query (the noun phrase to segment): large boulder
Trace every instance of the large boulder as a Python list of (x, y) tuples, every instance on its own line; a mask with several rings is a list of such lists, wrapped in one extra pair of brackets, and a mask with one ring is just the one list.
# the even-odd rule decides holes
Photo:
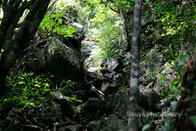
[(27, 61), (26, 67), (27, 71), (32, 71), (39, 74), (48, 73), (52, 74), (57, 82), (62, 82), (60, 81), (67, 80), (80, 81), (82, 77), (80, 59), (80, 47), (78, 47), (77, 43), (74, 43), (74, 38), (73, 41), (67, 39), (61, 40), (57, 38), (52, 38), (50, 42), (47, 47), (41, 48), (37, 48), (31, 56)]
[(35, 42), (25, 51), (29, 53), (26, 54), (20, 62), (19, 65), (24, 65), (24, 70), (25, 68), (27, 72), (31, 71), (36, 73), (37, 74), (43, 74), (48, 73), (52, 75), (54, 75), (54, 83), (60, 83), (64, 80), (69, 80), (78, 81), (80, 82), (83, 77), (82, 76), (82, 72), (81, 51), (81, 42), (84, 38), (84, 29), (82, 25), (77, 22), (77, 12), (74, 7), (70, 6), (68, 6), (66, 12), (64, 16), (62, 16), (62, 25), (70, 26), (75, 27), (76, 31), (72, 34), (72, 37), (66, 37), (66, 38), (60, 35), (56, 36), (54, 34), (50, 37), (46, 39), (43, 39), (43, 33), (42, 31), (38, 31), (37, 33)]
[(45, 42), (40, 43), (33, 51), (26, 61), (25, 67), (26, 71), (32, 71), (38, 74), (49, 73), (53, 75), (54, 75), (54, 79), (55, 83), (60, 83), (64, 80), (66, 80), (81, 81), (82, 75), (81, 53), (80, 51), (81, 49), (81, 42), (84, 37), (84, 31), (83, 26), (75, 22), (69, 23), (76, 28), (76, 32), (74, 33), (72, 37), (63, 38), (62, 36), (54, 37), (51, 38)]

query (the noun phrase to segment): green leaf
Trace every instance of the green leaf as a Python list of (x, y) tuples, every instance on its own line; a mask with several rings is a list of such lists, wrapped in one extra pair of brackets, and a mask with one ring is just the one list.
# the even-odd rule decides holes
[(175, 55), (172, 47), (171, 46), (170, 44), (170, 53), (174, 61), (175, 59), (176, 61), (176, 56)]
[(153, 55), (153, 53), (152, 52), (148, 52), (146, 56), (148, 57)]
[(4, 51), (3, 47), (0, 52), (3, 53)]
[(37, 87), (41, 87), (41, 85), (37, 84), (34, 85)]
[(24, 84), (23, 80), (22, 82), (17, 83), (21, 85), (22, 84)]
[(191, 116), (190, 118), (193, 122), (196, 127), (196, 116)]
[(167, 74), (163, 74), (160, 78), (160, 82), (169, 74), (165, 73)]
[(45, 83), (45, 87), (49, 87), (51, 86), (47, 83)]
[(56, 18), (57, 14), (51, 14), (51, 18)]
[(62, 18), (58, 19), (58, 22), (61, 26), (62, 22), (62, 19), (60, 19)]
[(76, 28), (71, 26), (68, 26), (68, 32), (70, 33), (74, 33), (76, 30)]
[(32, 103), (28, 103), (29, 105), (34, 106), (35, 106), (35, 104), (31, 102)]
[(170, 85), (170, 88), (171, 92), (175, 92), (176, 94), (180, 95), (180, 93), (178, 89), (177, 88), (181, 81), (180, 79), (176, 79), (172, 81)]
[(49, 26), (48, 29), (48, 31), (51, 31), (52, 30), (52, 26)]
[(146, 124), (142, 129), (142, 131), (146, 131), (152, 126), (150, 124)]
[(74, 97), (69, 98), (73, 101), (82, 103), (83, 101), (79, 99), (78, 99), (75, 97)]

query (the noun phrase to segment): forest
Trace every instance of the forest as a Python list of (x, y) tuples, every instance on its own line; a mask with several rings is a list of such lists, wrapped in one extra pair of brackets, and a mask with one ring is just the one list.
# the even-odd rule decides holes
[(196, 131), (196, 0), (0, 0), (0, 131)]

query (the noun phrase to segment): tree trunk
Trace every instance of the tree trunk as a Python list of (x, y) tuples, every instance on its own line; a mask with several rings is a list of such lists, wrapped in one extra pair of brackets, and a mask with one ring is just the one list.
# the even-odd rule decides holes
[[(140, 62), (139, 51), (140, 38), (141, 28), (141, 23), (142, 5), (142, 0), (135, 0), (134, 11), (134, 22), (133, 29), (132, 46), (132, 61), (130, 77), (130, 111), (131, 113), (135, 113), (137, 109), (138, 105), (138, 98), (137, 98), (139, 95), (139, 87), (138, 89), (139, 83), (139, 60)], [(133, 116), (129, 116), (129, 124), (128, 122), (129, 131), (137, 131), (139, 130), (138, 123), (138, 119)]]
[(123, 35), (122, 33), (123, 37), (123, 41), (124, 39), (126, 43), (126, 47), (125, 52), (129, 52), (131, 49), (131, 40), (132, 24), (132, 16), (133, 12), (131, 10), (129, 11), (123, 11), (123, 9), (122, 5), (120, 5), (118, 10), (116, 10), (109, 6), (110, 9), (115, 12), (119, 14), (120, 14), (121, 18), (122, 18), (123, 26)]
[(131, 42), (132, 44), (131, 40), (132, 26), (132, 11), (128, 11), (128, 12), (123, 11), (122, 7), (120, 7), (120, 15), (122, 19), (123, 23), (123, 34), (124, 32), (123, 36), (124, 34), (124, 39), (126, 43), (126, 50), (124, 51), (129, 52), (131, 49)]
[[(6, 91), (5, 87), (5, 83), (6, 77), (10, 71), (10, 69), (14, 66), (16, 61), (19, 57), (20, 56), (24, 54), (24, 49), (28, 48), (28, 43), (32, 40), (38, 28), (40, 23), (44, 17), (45, 14), (47, 10), (47, 8), (50, 2), (50, 0), (32, 0), (29, 2), (23, 2), (22, 4), (22, 0), (10, 0), (8, 3), (7, 0), (3, 0), (5, 1), (2, 3), (4, 14), (3, 19), (0, 28), (0, 47), (4, 47), (5, 49), (1, 57), (0, 64), (0, 98), (5, 95)], [(18, 23), (25, 9), (27, 9), (27, 8), (30, 10), (28, 14), (20, 26), (17, 32), (15, 33), (14, 33), (17, 27), (18, 29)]]
[[(129, 36), (128, 30), (127, 26), (128, 28), (128, 24), (126, 23), (126, 19), (124, 15), (125, 14), (122, 9), (122, 7), (120, 7), (120, 15), (122, 19), (123, 23), (123, 32), (122, 37), (123, 35), (123, 40), (125, 40), (127, 47), (126, 47), (127, 49), (130, 45), (129, 37), (128, 34)], [(130, 19), (130, 18), (129, 17), (129, 19)]]

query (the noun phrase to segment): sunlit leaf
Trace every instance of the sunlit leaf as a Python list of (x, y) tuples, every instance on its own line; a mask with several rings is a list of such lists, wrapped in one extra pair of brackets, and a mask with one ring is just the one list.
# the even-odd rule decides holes
[(160, 78), (160, 82), (165, 78), (168, 74), (163, 74)]

